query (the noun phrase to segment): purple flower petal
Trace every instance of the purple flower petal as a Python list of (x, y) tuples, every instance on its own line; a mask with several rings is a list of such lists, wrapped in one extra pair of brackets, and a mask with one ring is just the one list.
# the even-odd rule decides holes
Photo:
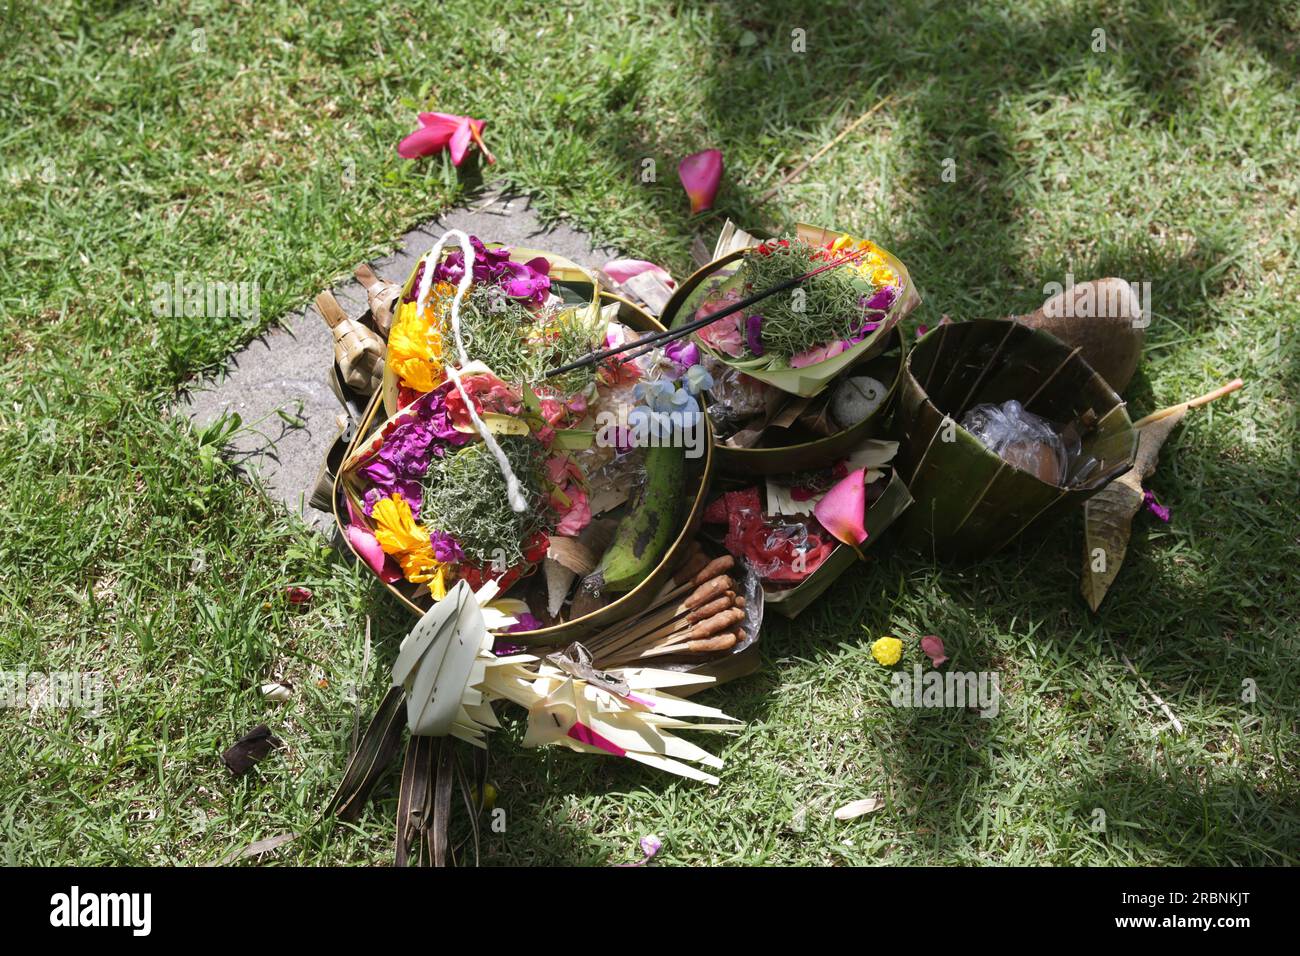
[(885, 286), (876, 292), (866, 304), (866, 308), (871, 310), (882, 311), (888, 310), (892, 306), (896, 293), (895, 287), (890, 286)]
[(1143, 503), (1145, 507), (1159, 519), (1163, 522), (1168, 523), (1171, 516), (1169, 508), (1160, 504), (1157, 500), (1153, 490), (1145, 489)]
[(746, 333), (746, 344), (750, 352), (756, 356), (762, 356), (765, 351), (761, 338), (763, 315), (753, 314), (746, 317), (745, 329)]

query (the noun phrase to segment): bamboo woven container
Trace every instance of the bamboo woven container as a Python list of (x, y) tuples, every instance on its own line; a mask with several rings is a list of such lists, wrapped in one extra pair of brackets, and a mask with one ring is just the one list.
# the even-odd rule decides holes
[[(640, 585), (598, 610), (580, 618), (540, 630), (511, 633), (511, 640), (525, 644), (564, 645), (640, 612), (650, 605), (686, 557), (701, 522), (714, 466), (712, 432), (705, 415), (707, 434), (703, 457), (687, 461), (687, 481), (696, 487), (681, 511), (681, 527), (661, 562)], [(372, 438), (390, 416), (384, 414), (386, 395), (376, 392), (367, 408), (365, 416), (346, 452), (345, 461), (351, 460)], [(626, 299), (603, 291), (599, 293), (601, 305), (618, 303), (618, 320), (638, 331), (655, 332), (663, 329), (651, 316)], [(421, 617), (433, 603), (427, 591), (419, 595), (420, 587), (403, 579), (384, 585), (412, 614)], [(345, 470), (340, 468), (334, 490), (334, 518), (344, 540), (347, 515), (342, 496), (347, 493), (344, 484), (347, 478)], [(518, 250), (531, 256), (532, 250)]]
[[(1075, 507), (1132, 467), (1138, 439), (1122, 400), (1079, 354), (1048, 333), (1005, 320), (977, 320), (938, 326), (914, 346), (905, 365), (895, 423), (900, 439), (898, 464), (915, 502), (903, 518), (903, 542), (937, 558), (977, 559), (993, 554), (1029, 529), (1041, 529)], [(1063, 486), (1053, 485), (1004, 461), (958, 424), (968, 408), (985, 403), (1001, 403), (1011, 399), (1019, 400), (1025, 409), (1059, 425), (1082, 420), (1095, 420), (1081, 436), (1081, 451), (1072, 462)]]

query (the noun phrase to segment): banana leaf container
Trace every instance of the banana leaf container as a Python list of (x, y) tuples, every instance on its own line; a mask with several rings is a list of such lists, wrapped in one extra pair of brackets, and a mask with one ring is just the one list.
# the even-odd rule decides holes
[[(898, 462), (914, 501), (902, 523), (902, 542), (936, 558), (974, 560), (992, 555), (1028, 530), (1041, 530), (1128, 470), (1133, 464), (1138, 439), (1122, 399), (1079, 354), (1049, 333), (1004, 320), (975, 320), (936, 327), (913, 347), (904, 368), (895, 425), (900, 441)], [(975, 405), (1018, 399), (1026, 410), (1060, 426), (1073, 425), (1079, 432), (1080, 450), (1069, 463), (1060, 487), (1006, 462), (958, 424), (962, 416)]]
[[(804, 442), (739, 449), (719, 440), (716, 451), (719, 473), (739, 476), (783, 474), (826, 467), (845, 456), (863, 441), (882, 433), (894, 404), (906, 355), (905, 340), (899, 322), (920, 301), (906, 267), (892, 255), (881, 250), (887, 262), (903, 280), (898, 304), (888, 319), (891, 327), (875, 342), (865, 341), (827, 361), (808, 370), (788, 369), (765, 371), (740, 369), (755, 378), (798, 397), (811, 398), (848, 375), (867, 375), (885, 384), (888, 390), (885, 402), (863, 421), (831, 435)], [(733, 276), (747, 249), (737, 249), (700, 268), (681, 284), (665, 307), (661, 321), (669, 328), (691, 320), (703, 297), (716, 282)], [(817, 245), (840, 236), (839, 232), (799, 223), (796, 232), (799, 238)]]
[[(681, 527), (662, 560), (650, 575), (635, 588), (601, 608), (585, 616), (543, 629), (511, 633), (511, 639), (523, 644), (564, 645), (640, 612), (649, 606), (685, 558), (701, 522), (714, 466), (712, 432), (709, 428), (702, 457), (687, 460), (687, 487), (691, 489), (680, 510)], [(344, 458), (347, 463), (363, 450), (392, 415), (385, 414), (390, 395), (395, 407), (397, 394), (395, 384), (391, 391), (385, 387), (374, 394)], [(617, 304), (619, 321), (638, 331), (655, 332), (663, 329), (649, 314), (624, 298), (602, 291), (593, 301), (600, 307)], [(389, 592), (416, 617), (422, 616), (433, 603), (427, 589), (403, 580), (383, 583)], [(334, 517), (344, 542), (348, 513), (346, 484), (349, 472), (346, 467), (339, 469), (334, 488)], [(583, 295), (584, 286), (581, 277), (566, 271), (565, 282), (571, 283), (565, 294)], [(512, 247), (517, 254), (538, 255), (544, 254)], [(591, 279), (585, 288), (588, 296), (597, 288)], [(554, 266), (558, 258), (547, 254)], [(569, 263), (577, 273), (588, 274)]]
[[(816, 600), (849, 568), (862, 560), (853, 548), (840, 543), (813, 573), (797, 585), (788, 589), (764, 591), (764, 607), (786, 618), (794, 618)], [(880, 538), (904, 513), (911, 505), (912, 499), (905, 482), (895, 469), (891, 469), (889, 481), (881, 495), (867, 510), (864, 523), (869, 535), (858, 550), (863, 552), (863, 556), (879, 543)]]

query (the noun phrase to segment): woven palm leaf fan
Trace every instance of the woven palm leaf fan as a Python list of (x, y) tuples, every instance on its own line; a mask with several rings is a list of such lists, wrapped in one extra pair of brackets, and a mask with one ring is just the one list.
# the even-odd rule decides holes
[[(977, 559), (994, 553), (1031, 528), (1038, 529), (1071, 510), (1132, 467), (1138, 440), (1122, 399), (1080, 356), (1049, 333), (999, 319), (940, 325), (921, 340), (910, 353), (904, 370), (896, 427), (900, 434), (899, 466), (915, 502), (904, 518), (903, 539), (907, 544), (940, 558)], [(1013, 400), (1078, 440), (1058, 481), (1048, 481), (1000, 458), (958, 423), (974, 406)]]
[(639, 667), (597, 670), (580, 644), (542, 659), (528, 654), (494, 655), (492, 631), (513, 621), (508, 605), (494, 601), (499, 591), (492, 581), (475, 592), (461, 579), (443, 600), (431, 607), (401, 645), (392, 669), (393, 682), (349, 761), (326, 815), (356, 822), (375, 787), (400, 750), (404, 750), (395, 833), (395, 865), (445, 865), (457, 859), (450, 823), (453, 804), (463, 802), (477, 859), (482, 796), (486, 791), (486, 747), (489, 734), (500, 727), (493, 703), (518, 705), (529, 714), (524, 747), (561, 746), (576, 752), (624, 758), (689, 779), (716, 785), (722, 760), (678, 735), (682, 731), (728, 731), (739, 723), (717, 709), (681, 698), (669, 690), (713, 682), (711, 677)]

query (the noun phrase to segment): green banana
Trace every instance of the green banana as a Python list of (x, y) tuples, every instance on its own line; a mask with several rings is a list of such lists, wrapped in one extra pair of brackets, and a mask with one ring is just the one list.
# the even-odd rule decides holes
[(617, 525), (613, 541), (602, 557), (599, 569), (606, 589), (613, 592), (629, 591), (646, 579), (662, 560), (678, 531), (678, 515), (685, 479), (685, 449), (681, 447), (650, 447), (645, 452), (646, 480), (640, 498)]

